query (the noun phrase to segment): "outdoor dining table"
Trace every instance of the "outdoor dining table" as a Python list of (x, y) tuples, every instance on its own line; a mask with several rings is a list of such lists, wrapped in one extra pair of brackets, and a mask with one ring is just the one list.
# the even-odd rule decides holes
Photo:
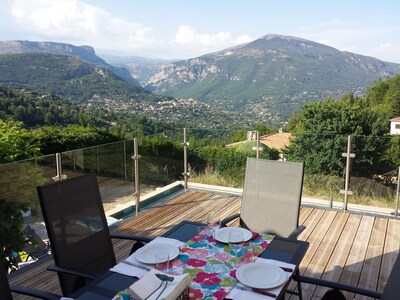
[[(111, 299), (120, 291), (126, 289), (136, 281), (138, 280), (137, 278), (110, 271), (108, 271), (97, 279), (91, 282), (69, 297), (78, 300), (90, 300), (94, 299), (101, 300)], [(308, 242), (284, 238), (276, 236), (264, 251), (260, 255), (261, 258), (270, 259), (292, 264), (296, 266), (293, 273), (295, 276), (299, 274), (299, 266), (309, 246)], [(198, 227), (205, 224), (189, 221), (182, 221), (161, 236), (175, 239), (184, 242), (186, 242), (193, 238), (198, 232)], [(287, 280), (276, 299), (284, 299), (284, 295), (290, 280)]]

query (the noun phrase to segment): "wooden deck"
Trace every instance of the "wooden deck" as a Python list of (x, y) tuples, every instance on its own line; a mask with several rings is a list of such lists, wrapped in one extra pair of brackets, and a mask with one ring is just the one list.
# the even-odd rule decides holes
[[(399, 252), (400, 242), (400, 220), (369, 216), (308, 207), (302, 207), (301, 212), (300, 223), (307, 226), (298, 239), (310, 241), (310, 247), (300, 267), (302, 273), (306, 275), (356, 285), (374, 290), (382, 291), (395, 260)], [(214, 194), (196, 191), (189, 191), (146, 211), (112, 229), (113, 232), (158, 236), (183, 220), (205, 221), (207, 212), (214, 208), (220, 212), (222, 218), (239, 211), (241, 199), (238, 197)], [(57, 277), (53, 273), (46, 270), (48, 261), (10, 279), (10, 283), (39, 288), (56, 293), (60, 293)], [(320, 299), (325, 290), (311, 285), (303, 285), (303, 291), (304, 299)], [(118, 260), (126, 257), (131, 246), (131, 242), (123, 241), (114, 241), (115, 252)], [(31, 298), (15, 294), (15, 299), (29, 299)], [(347, 299), (352, 299), (351, 295), (347, 295)], [(293, 296), (289, 299), (298, 299)]]

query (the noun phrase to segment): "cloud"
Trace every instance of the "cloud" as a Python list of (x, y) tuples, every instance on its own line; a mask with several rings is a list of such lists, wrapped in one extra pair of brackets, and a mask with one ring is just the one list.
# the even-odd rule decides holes
[(4, 5), (13, 21), (12, 32), (23, 32), (17, 36), (21, 39), (54, 41), (70, 43), (76, 45), (90, 45), (101, 52), (116, 53), (127, 55), (141, 55), (153, 57), (174, 58), (189, 58), (220, 50), (235, 45), (252, 41), (248, 35), (244, 35), (234, 38), (230, 32), (223, 31), (212, 34), (206, 33), (201, 33), (196, 29), (187, 25), (180, 26), (174, 35), (155, 38), (156, 33), (152, 27), (115, 17), (108, 11), (102, 8), (85, 3), (81, 0), (0, 0), (8, 3)]
[(98, 48), (131, 49), (136, 49), (145, 48), (156, 44), (154, 37), (152, 35), (152, 28), (113, 17), (110, 13), (103, 9), (90, 5), (77, 0), (14, 0), (11, 6), (11, 14), (17, 24), (43, 38), (64, 40), (70, 42), (88, 44)]
[[(186, 52), (186, 57), (192, 57), (216, 51), (219, 51), (225, 48), (244, 43), (250, 42), (252, 39), (247, 35), (243, 35), (236, 38), (232, 37), (231, 32), (219, 32), (214, 34), (202, 33), (198, 32), (195, 28), (187, 25), (181, 25), (178, 29), (174, 39), (171, 43), (175, 48), (177, 52), (182, 54)], [(187, 56), (188, 52), (192, 53), (191, 55)]]
[(242, 35), (235, 39), (235, 44), (239, 45), (240, 44), (248, 43), (254, 40), (254, 38), (253, 38), (248, 35)]
[(231, 40), (231, 34), (228, 32), (220, 32), (216, 34), (212, 35), (208, 34), (202, 34), (198, 32), (193, 28), (187, 25), (183, 25), (179, 27), (179, 28), (176, 34), (174, 42), (179, 45), (185, 46), (189, 45), (194, 47), (194, 44), (201, 46), (206, 46), (206, 47), (223, 45)]

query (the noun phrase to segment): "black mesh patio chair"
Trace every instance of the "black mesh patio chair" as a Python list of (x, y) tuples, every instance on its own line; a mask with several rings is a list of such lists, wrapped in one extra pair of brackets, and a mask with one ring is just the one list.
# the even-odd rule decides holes
[(142, 246), (152, 239), (145, 237), (126, 235), (111, 235), (108, 226), (95, 174), (81, 176), (47, 185), (37, 187), (42, 212), (49, 238), (55, 265), (48, 268), (57, 271), (63, 295), (67, 296), (97, 277), (108, 270), (116, 264), (116, 260), (111, 238), (122, 238), (136, 241), (131, 252)]
[(300, 207), (303, 183), (304, 165), (302, 162), (288, 162), (251, 158), (247, 158), (245, 181), (243, 191), (242, 203), (240, 213), (233, 215), (223, 220), (220, 224), (223, 226), (237, 218), (240, 218), (240, 226), (256, 232), (275, 234), (282, 237), (296, 238), (305, 227), (299, 225), (299, 221)]
[(13, 300), (12, 292), (16, 293), (30, 296), (35, 298), (53, 300), (57, 300), (61, 298), (60, 296), (50, 293), (43, 291), (19, 286), (9, 285), (7, 274), (5, 270), (4, 266), (0, 261), (0, 300)]

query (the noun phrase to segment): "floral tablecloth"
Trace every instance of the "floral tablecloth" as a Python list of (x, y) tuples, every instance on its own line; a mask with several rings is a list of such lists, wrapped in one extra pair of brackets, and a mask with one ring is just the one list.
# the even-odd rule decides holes
[[(191, 276), (192, 282), (190, 289), (190, 299), (223, 299), (229, 292), (237, 282), (235, 275), (238, 265), (234, 254), (231, 250), (228, 244), (214, 242), (212, 237), (207, 232), (207, 228), (184, 245), (180, 250), (179, 256), (171, 262), (168, 273), (173, 274), (180, 274), (187, 273)], [(259, 256), (267, 247), (273, 239), (273, 235), (253, 233), (253, 238), (239, 253), (240, 260), (244, 263), (254, 254), (248, 249), (252, 249), (255, 256)]]

